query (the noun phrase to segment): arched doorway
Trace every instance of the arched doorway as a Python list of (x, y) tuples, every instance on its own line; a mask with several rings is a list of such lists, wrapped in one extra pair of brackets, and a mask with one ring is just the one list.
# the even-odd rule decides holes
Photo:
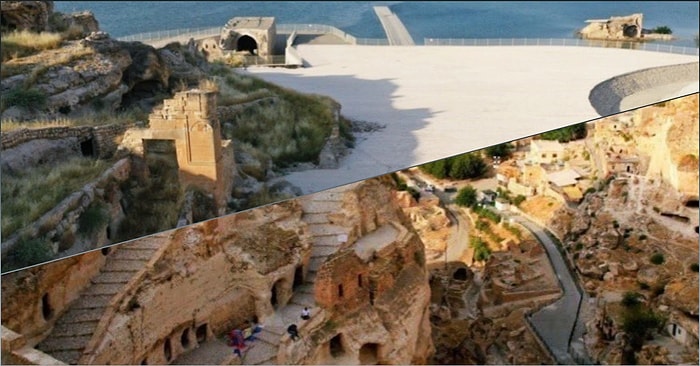
[(378, 353), (379, 345), (375, 343), (368, 343), (361, 346), (359, 353), (359, 361), (361, 365), (365, 365), (378, 364)]
[(462, 281), (466, 281), (468, 278), (468, 273), (466, 269), (466, 268), (461, 267), (463, 268), (458, 268), (453, 274), (453, 279)]
[(330, 346), (330, 354), (333, 358), (337, 358), (342, 356), (346, 353), (345, 352), (342, 341), (342, 335), (340, 334), (335, 335), (330, 341), (329, 348)]
[(252, 55), (257, 55), (257, 51), (258, 47), (257, 43), (254, 38), (244, 35), (237, 39), (236, 46), (236, 51), (248, 51)]
[(270, 302), (272, 306), (275, 310), (277, 310), (280, 304), (280, 296), (282, 289), (284, 281), (285, 280), (281, 279), (274, 284), (271, 290), (271, 295)]

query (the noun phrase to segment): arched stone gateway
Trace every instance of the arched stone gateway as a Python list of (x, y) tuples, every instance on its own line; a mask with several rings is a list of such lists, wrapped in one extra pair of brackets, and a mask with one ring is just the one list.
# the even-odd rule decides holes
[(265, 57), (273, 54), (274, 42), (276, 35), (275, 17), (235, 17), (228, 21), (222, 29), (218, 47), (225, 51), (247, 52), (250, 54)]
[(257, 55), (258, 51), (258, 45), (256, 41), (251, 37), (247, 35), (244, 35), (237, 39), (236, 44), (236, 51), (246, 51), (253, 55)]

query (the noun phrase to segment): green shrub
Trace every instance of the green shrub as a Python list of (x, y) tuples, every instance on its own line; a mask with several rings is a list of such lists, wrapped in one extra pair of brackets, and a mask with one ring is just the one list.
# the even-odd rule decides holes
[(2, 271), (4, 272), (29, 266), (45, 262), (51, 260), (53, 256), (53, 252), (49, 243), (40, 239), (35, 238), (33, 239), (23, 239), (18, 241), (13, 249), (9, 251), (6, 259), (2, 261)]
[(546, 140), (556, 140), (560, 142), (568, 142), (572, 140), (582, 139), (582, 138), (586, 137), (587, 132), (585, 123), (581, 123), (551, 131), (541, 134), (539, 138)]
[(476, 189), (469, 185), (467, 185), (459, 190), (457, 197), (455, 199), (455, 203), (460, 206), (467, 207), (475, 207), (477, 200), (477, 196)]
[(471, 246), (474, 248), (474, 259), (477, 261), (484, 261), (488, 259), (491, 253), (490, 249), (482, 239), (478, 237), (472, 236), (470, 242)]
[(663, 34), (667, 34), (669, 35), (673, 33), (669, 26), (659, 26), (652, 29), (652, 33)]
[(647, 235), (643, 234), (640, 234), (639, 236), (639, 240), (642, 241), (647, 239)]
[(512, 199), (512, 203), (517, 207), (518, 206), (527, 199), (526, 198), (524, 195), (517, 195), (516, 197)]
[(649, 290), (650, 288), (650, 287), (647, 283), (641, 282), (637, 283), (639, 284), (639, 288), (642, 290)]
[(628, 291), (623, 295), (622, 304), (626, 307), (632, 307), (638, 305), (640, 302), (639, 298), (643, 296), (642, 295), (636, 292), (632, 291)]
[(650, 261), (652, 264), (659, 265), (663, 263), (664, 263), (665, 259), (662, 253), (655, 253), (650, 257)]
[(28, 89), (18, 88), (8, 92), (3, 99), (4, 108), (8, 108), (12, 106), (17, 106), (22, 108), (35, 110), (44, 108), (47, 101), (47, 97), (45, 93), (39, 90), (32, 88)]
[(92, 235), (103, 227), (109, 221), (109, 217), (106, 205), (103, 203), (95, 200), (81, 215), (78, 221), (79, 225), (78, 230), (81, 234), (88, 235)]
[(509, 143), (503, 143), (498, 145), (494, 145), (486, 148), (484, 151), (487, 155), (487, 156), (491, 157), (495, 156), (500, 157), (505, 160), (509, 158), (512, 154), (513, 149), (513, 145)]

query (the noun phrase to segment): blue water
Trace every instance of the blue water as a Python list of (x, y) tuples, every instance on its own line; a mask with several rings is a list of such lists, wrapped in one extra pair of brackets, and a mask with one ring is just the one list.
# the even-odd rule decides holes
[(163, 1), (145, 2), (127, 1), (95, 2), (73, 1), (55, 1), (55, 10), (63, 12), (90, 10), (95, 14), (103, 30), (115, 37), (160, 30), (221, 26), (229, 19), (236, 16), (275, 16), (277, 23), (316, 23), (333, 25), (357, 37), (366, 38), (385, 38), (385, 34), (372, 8), (377, 5), (389, 6), (400, 18), (417, 43), (422, 43), (423, 38), (573, 38), (576, 30), (584, 26), (587, 19), (597, 19), (639, 13), (644, 13), (644, 27), (648, 29), (663, 25), (669, 26), (678, 38), (676, 45), (694, 46), (694, 38), (700, 25), (699, 16), (699, 3), (695, 1), (681, 2), (511, 2), (373, 2), (354, 1), (302, 2), (188, 1)]

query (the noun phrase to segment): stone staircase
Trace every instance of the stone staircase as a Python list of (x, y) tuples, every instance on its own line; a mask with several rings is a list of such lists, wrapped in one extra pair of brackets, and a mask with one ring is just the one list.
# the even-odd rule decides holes
[(138, 272), (144, 268), (156, 251), (162, 244), (162, 240), (151, 240), (147, 237), (136, 242), (118, 246), (108, 257), (99, 274), (91, 280), (91, 284), (86, 287), (81, 294), (67, 309), (56, 322), (51, 332), (36, 348), (56, 358), (69, 364), (77, 364), (85, 348), (91, 339), (101, 318), (105, 313), (111, 301)]
[(300, 318), (302, 309), (307, 306), (311, 311), (315, 307), (315, 303), (313, 291), (316, 274), (322, 263), (344, 243), (338, 240), (344, 235), (347, 239), (348, 230), (331, 222), (328, 215), (340, 212), (344, 193), (353, 188), (349, 185), (317, 193), (300, 199), (303, 212), (302, 220), (306, 222), (312, 236), (312, 251), (305, 282), (296, 288), (292, 297), (286, 306), (277, 310), (274, 315), (264, 321), (262, 331), (257, 336), (258, 340), (249, 343), (250, 347), (244, 354), (242, 364), (261, 365), (277, 364), (276, 359), (281, 338), (286, 332), (287, 326), (293, 323), (299, 325), (305, 321)]

